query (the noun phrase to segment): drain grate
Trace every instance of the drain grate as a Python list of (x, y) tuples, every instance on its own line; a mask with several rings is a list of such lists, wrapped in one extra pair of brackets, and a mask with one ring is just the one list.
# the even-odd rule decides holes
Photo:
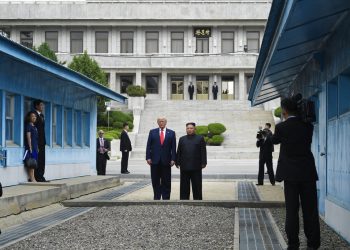
[[(267, 209), (245, 208), (239, 208), (239, 228), (240, 250), (261, 249), (283, 250), (280, 244), (277, 236), (272, 226), (271, 221), (267, 215)], [(238, 182), (238, 199), (244, 201), (259, 201), (261, 200), (258, 193), (254, 183), (246, 181)]]
[[(27, 222), (21, 225), (16, 226), (5, 231), (0, 235), (0, 248), (5, 246), (10, 245), (21, 239), (28, 237), (30, 235), (38, 232), (56, 224), (62, 223), (64, 221), (82, 214), (87, 212), (94, 208), (82, 208), (65, 208), (59, 211)], [(135, 191), (149, 185), (150, 181), (146, 180), (137, 182), (130, 185), (97, 197), (96, 200), (110, 200), (118, 197), (127, 193)]]
[(255, 186), (252, 182), (244, 181), (240, 181), (242, 182), (238, 182), (238, 199), (244, 201), (260, 201), (260, 198)]

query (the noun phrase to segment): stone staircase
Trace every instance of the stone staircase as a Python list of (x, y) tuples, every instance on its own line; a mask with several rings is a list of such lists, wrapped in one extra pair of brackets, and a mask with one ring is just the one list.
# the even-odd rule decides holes
[(199, 125), (205, 125), (217, 122), (223, 123), (227, 129), (223, 135), (225, 140), (222, 146), (207, 146), (208, 156), (209, 159), (257, 159), (259, 154), (259, 150), (256, 146), (256, 133), (259, 126), (263, 126), (267, 121), (274, 125), (274, 121), (271, 112), (264, 111), (262, 107), (251, 107), (247, 101), (170, 101), (146, 100), (145, 107), (141, 114), (138, 134), (135, 135), (135, 141), (133, 146), (133, 150), (130, 161), (145, 159), (145, 151), (149, 130), (158, 127), (156, 122), (157, 117), (164, 116), (168, 119), (167, 127), (175, 131), (178, 139), (185, 134), (185, 123), (192, 121)]

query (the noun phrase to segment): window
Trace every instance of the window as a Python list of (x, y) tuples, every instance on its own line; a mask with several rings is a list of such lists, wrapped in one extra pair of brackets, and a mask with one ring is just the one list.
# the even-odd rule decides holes
[(339, 115), (341, 115), (345, 113), (350, 111), (350, 77), (348, 76), (343, 75), (339, 76)]
[(133, 39), (134, 33), (132, 32), (121, 32), (121, 53), (133, 53)]
[(63, 122), (64, 120), (63, 131), (63, 140), (64, 146), (68, 145), (68, 139), (67, 141), (68, 137), (68, 112), (65, 108), (64, 111), (64, 115), (63, 120), (64, 118)]
[(133, 85), (133, 76), (129, 76), (130, 75), (126, 76), (120, 76), (120, 89), (121, 93), (126, 93), (126, 90), (128, 86)]
[(106, 80), (108, 85), (106, 86), (110, 86), (110, 73), (105, 73), (106, 76)]
[(338, 112), (338, 86), (337, 79), (335, 79), (335, 80), (328, 83), (327, 100), (327, 115), (328, 119), (331, 119), (337, 116)]
[(158, 94), (158, 85), (159, 77), (157, 76), (146, 76), (146, 92), (150, 94)]
[(260, 41), (259, 36), (260, 38), (259, 32), (247, 32), (247, 52), (249, 52), (258, 53), (259, 51)]
[(222, 32), (221, 35), (221, 49), (222, 53), (233, 53), (234, 51), (234, 32)]
[(96, 53), (108, 53), (108, 32), (101, 31), (97, 31), (95, 34), (95, 49)]
[(24, 46), (29, 48), (33, 48), (33, 32), (31, 31), (21, 31), (20, 34), (20, 44)]
[(184, 77), (182, 76), (172, 76), (171, 79), (171, 93), (174, 95), (183, 95), (184, 91)]
[(81, 31), (72, 31), (70, 34), (70, 39), (71, 39), (70, 43), (71, 47), (71, 53), (83, 53), (83, 32)]
[(11, 36), (10, 37), (11, 34), (10, 29), (6, 28), (0, 28), (0, 35), (5, 36), (3, 37), (10, 38)]
[(53, 145), (57, 145), (58, 144), (57, 139), (57, 106), (55, 105), (53, 106), (52, 115), (52, 143)]
[(82, 138), (83, 146), (90, 146), (90, 129), (89, 131), (90, 125), (90, 114), (86, 112), (83, 112), (82, 115)]
[(58, 52), (58, 32), (56, 31), (49, 31), (45, 32), (45, 42), (49, 45), (50, 49), (54, 51), (54, 52)]
[(196, 53), (209, 53), (209, 38), (196, 38)]
[(171, 53), (184, 53), (184, 33), (182, 32), (171, 32)]
[(13, 95), (9, 94), (7, 94), (6, 97), (6, 123), (5, 121), (6, 127), (6, 141), (14, 141), (14, 130), (15, 104), (15, 99)]
[(221, 80), (222, 88), (222, 94), (223, 94), (227, 95), (227, 99), (232, 100), (234, 99), (235, 91), (234, 80), (234, 76), (222, 76), (222, 82)]
[(82, 120), (81, 111), (75, 111), (74, 114), (74, 144), (80, 146), (82, 146), (82, 134), (85, 132), (82, 129)]
[(146, 53), (158, 53), (159, 51), (159, 32), (146, 32)]
[(208, 94), (209, 92), (209, 77), (207, 76), (197, 76), (196, 79), (197, 94), (199, 95), (202, 94)]
[(29, 97), (25, 97), (24, 102), (24, 115), (26, 115), (26, 114), (34, 109), (33, 104), (33, 99)]

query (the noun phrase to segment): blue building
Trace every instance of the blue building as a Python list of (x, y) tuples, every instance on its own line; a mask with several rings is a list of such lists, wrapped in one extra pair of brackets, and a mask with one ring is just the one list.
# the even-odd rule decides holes
[(0, 109), (1, 113), (0, 128), (0, 147), (7, 157), (1, 160), (0, 171), (0, 180), (3, 185), (14, 185), (27, 180), (22, 161), (24, 146), (24, 115), (33, 108), (32, 101), (39, 98), (45, 102), (45, 125), (47, 142), (46, 149), (46, 171), (45, 175), (47, 179), (55, 179), (95, 174), (95, 170), (97, 111), (97, 95), (103, 96), (124, 103), (124, 97), (84, 76), (52, 61), (0, 35)]
[(319, 176), (318, 188), (319, 210), (326, 222), (342, 235), (346, 239), (350, 241), (350, 94), (350, 0), (310, 0), (306, 1), (290, 0), (274, 0), (272, 6), (265, 33), (261, 50), (249, 95), (253, 106), (283, 96), (290, 96), (300, 92), (304, 97), (314, 101), (316, 105), (317, 120), (314, 125), (313, 148)]

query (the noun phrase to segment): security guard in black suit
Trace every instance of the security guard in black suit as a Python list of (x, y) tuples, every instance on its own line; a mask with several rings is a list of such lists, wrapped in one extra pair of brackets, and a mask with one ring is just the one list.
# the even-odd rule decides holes
[(188, 92), (189, 94), (190, 100), (193, 100), (194, 88), (193, 84), (192, 83), (191, 81), (190, 84), (188, 88)]
[(308, 249), (318, 249), (320, 245), (320, 231), (319, 216), (317, 204), (317, 197), (316, 182), (318, 179), (314, 158), (311, 151), (311, 147), (313, 132), (313, 125), (302, 121), (297, 117), (298, 111), (298, 107), (296, 101), (291, 98), (286, 98), (281, 101), (282, 115), (286, 121), (276, 124), (275, 133), (272, 138), (273, 144), (281, 144), (280, 151), (276, 173), (276, 181), (284, 181), (284, 188), (286, 212), (286, 219), (285, 228), (288, 240), (288, 249), (299, 249), (299, 210), (300, 202), (303, 212), (304, 226), (304, 230), (307, 240)]
[(120, 141), (120, 151), (122, 152), (121, 167), (121, 173), (124, 174), (129, 174), (128, 167), (129, 152), (132, 151), (132, 147), (130, 139), (128, 135), (128, 132), (129, 128), (128, 123), (124, 123), (123, 126), (123, 131), (121, 132)]
[(260, 148), (259, 157), (259, 164), (258, 181), (257, 185), (263, 185), (264, 179), (264, 167), (266, 163), (267, 168), (267, 172), (269, 176), (270, 182), (273, 185), (275, 185), (275, 179), (274, 175), (273, 166), (272, 154), (274, 150), (273, 144), (272, 141), (272, 136), (271, 132), (267, 129), (265, 127), (265, 129), (258, 132), (256, 146)]

